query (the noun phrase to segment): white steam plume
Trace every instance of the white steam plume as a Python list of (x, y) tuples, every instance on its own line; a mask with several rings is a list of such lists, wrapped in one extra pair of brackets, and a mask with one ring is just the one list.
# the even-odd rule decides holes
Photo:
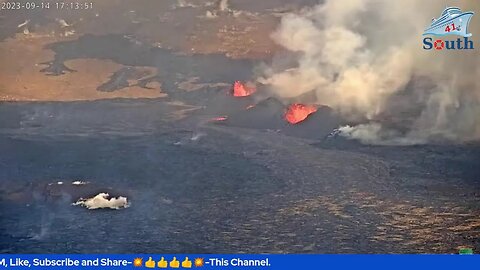
[(223, 11), (222, 12), (230, 10), (229, 9), (228, 0), (219, 0), (218, 5), (218, 6), (219, 11)]
[(106, 208), (115, 209), (128, 208), (130, 205), (126, 197), (120, 196), (118, 198), (112, 197), (111, 199), (109, 193), (101, 193), (91, 198), (85, 199), (81, 198), (76, 202), (71, 205), (80, 205), (92, 210), (95, 209), (101, 209)]
[[(297, 55), (294, 68), (281, 68), (274, 65), (266, 69), (259, 81), (269, 86), (275, 95), (281, 98), (292, 98), (314, 91), (316, 99), (309, 102), (330, 106), (345, 117), (353, 121), (364, 120), (364, 124), (347, 128), (344, 135), (357, 138), (367, 143), (382, 143), (403, 144), (428, 142), (433, 136), (461, 141), (480, 139), (480, 88), (476, 78), (480, 75), (480, 44), (476, 38), (480, 34), (474, 23), (478, 18), (473, 17), (470, 29), (477, 49), (466, 51), (426, 51), (422, 49), (423, 31), (433, 17), (438, 17), (445, 7), (445, 2), (434, 0), (423, 1), (343, 0), (326, 0), (325, 2), (296, 14), (289, 14), (282, 18), (279, 28), (272, 35), (274, 41)], [(480, 1), (454, 1), (464, 11), (480, 11)], [(394, 126), (388, 122), (402, 123), (402, 127)], [(453, 36), (446, 39), (457, 39)]]

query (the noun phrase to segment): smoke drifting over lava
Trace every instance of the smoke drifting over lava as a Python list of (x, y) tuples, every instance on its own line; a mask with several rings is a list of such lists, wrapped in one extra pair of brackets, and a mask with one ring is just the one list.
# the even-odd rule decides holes
[[(311, 104), (325, 104), (356, 125), (340, 128), (344, 136), (375, 144), (410, 144), (425, 143), (434, 138), (451, 139), (459, 142), (480, 139), (480, 86), (476, 79), (480, 74), (479, 66), (480, 58), (479, 47), (474, 50), (431, 52), (422, 49), (422, 32), (433, 17), (438, 17), (445, 7), (444, 2), (430, 0), (426, 1), (326, 0), (325, 2), (301, 12), (284, 16), (278, 29), (272, 35), (273, 40), (295, 55), (293, 63), (285, 64), (286, 60), (276, 61), (264, 71), (257, 81), (267, 85), (274, 95), (285, 100), (301, 96), (312, 96)], [(465, 11), (480, 11), (479, 1), (455, 1), (454, 3)], [(480, 32), (475, 24), (478, 19), (474, 17), (470, 27), (476, 47), (480, 46), (478, 39)]]

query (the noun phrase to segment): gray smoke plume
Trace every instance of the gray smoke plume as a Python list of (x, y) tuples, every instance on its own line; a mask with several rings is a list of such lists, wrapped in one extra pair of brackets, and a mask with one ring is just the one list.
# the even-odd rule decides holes
[[(280, 67), (275, 64), (265, 69), (258, 81), (267, 85), (274, 95), (287, 99), (302, 96), (315, 96), (309, 102), (330, 106), (347, 119), (362, 124), (340, 128), (341, 134), (367, 143), (382, 144), (411, 144), (424, 143), (436, 138), (464, 141), (480, 139), (480, 86), (476, 79), (479, 75), (480, 49), (459, 51), (427, 51), (422, 48), (423, 31), (433, 18), (437, 18), (446, 6), (444, 2), (433, 0), (424, 1), (338, 0), (326, 0), (325, 2), (297, 13), (284, 16), (279, 27), (272, 35), (274, 41), (296, 55), (293, 67)], [(480, 1), (454, 1), (464, 11), (480, 11)], [(475, 23), (479, 19), (474, 16), (470, 28), (476, 47), (480, 46), (476, 38), (480, 33)], [(304, 95), (313, 91), (314, 95)], [(457, 39), (452, 36), (446, 39)]]

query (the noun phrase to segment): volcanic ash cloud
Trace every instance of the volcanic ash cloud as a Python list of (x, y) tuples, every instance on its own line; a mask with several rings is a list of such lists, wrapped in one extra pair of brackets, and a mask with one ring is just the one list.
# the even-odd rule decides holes
[[(438, 1), (327, 0), (323, 3), (296, 14), (289, 14), (283, 17), (279, 27), (272, 35), (273, 40), (296, 55), (292, 64), (279, 61), (264, 69), (259, 81), (267, 85), (275, 96), (287, 99), (314, 91), (316, 99), (311, 102), (330, 106), (346, 118), (362, 125), (349, 127), (344, 135), (355, 134), (355, 138), (370, 143), (398, 142), (402, 144), (427, 142), (431, 137), (440, 137), (461, 141), (480, 138), (480, 88), (475, 79), (479, 74), (480, 53), (476, 50), (451, 52), (424, 51), (422, 47), (422, 32), (433, 17), (437, 17), (446, 6)], [(459, 1), (455, 3), (464, 10), (480, 10), (480, 2)], [(388, 123), (390, 118), (407, 126), (397, 127)], [(423, 80), (430, 82), (429, 88), (413, 82)], [(480, 35), (472, 25), (470, 30), (475, 38)]]

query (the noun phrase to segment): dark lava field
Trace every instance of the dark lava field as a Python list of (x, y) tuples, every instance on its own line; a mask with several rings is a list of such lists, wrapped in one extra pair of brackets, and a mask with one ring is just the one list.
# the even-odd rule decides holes
[[(406, 146), (368, 146), (335, 134), (335, 129), (348, 123), (328, 107), (322, 106), (304, 121), (294, 125), (285, 122), (286, 103), (263, 94), (261, 86), (254, 95), (240, 98), (231, 96), (233, 82), (251, 80), (257, 66), (272, 57), (275, 46), (260, 40), (247, 51), (242, 50), (248, 40), (245, 36), (268, 36), (269, 26), (279, 22), (277, 15), (317, 1), (231, 1), (231, 7), (246, 12), (239, 15), (219, 15), (219, 21), (200, 21), (212, 5), (187, 7), (171, 7), (176, 1), (158, 1), (165, 12), (156, 14), (148, 4), (132, 13), (133, 1), (95, 1), (97, 10), (78, 15), (46, 12), (16, 16), (1, 12), (0, 45), (18, 59), (18, 66), (2, 66), (0, 81), (0, 187), (0, 253), (457, 253), (462, 246), (480, 250), (480, 144), (443, 142)], [(102, 192), (114, 197), (122, 196), (128, 199), (129, 207), (118, 209), (92, 209), (71, 205), (81, 198), (90, 198)], [(73, 36), (44, 36), (52, 29), (59, 29), (57, 18), (64, 18), (76, 31)], [(110, 67), (109, 75), (95, 74), (96, 64)], [(224, 25), (245, 26), (247, 34), (235, 28), (220, 31)], [(29, 19), (29, 34), (17, 25)], [(14, 50), (19, 45), (32, 49), (27, 53)], [(172, 18), (177, 15), (186, 20), (173, 25)], [(221, 29), (211, 37), (205, 29)], [(154, 18), (164, 24), (164, 28), (155, 27)], [(84, 83), (91, 83), (93, 87), (82, 91)], [(69, 93), (56, 96), (64, 90)]]

